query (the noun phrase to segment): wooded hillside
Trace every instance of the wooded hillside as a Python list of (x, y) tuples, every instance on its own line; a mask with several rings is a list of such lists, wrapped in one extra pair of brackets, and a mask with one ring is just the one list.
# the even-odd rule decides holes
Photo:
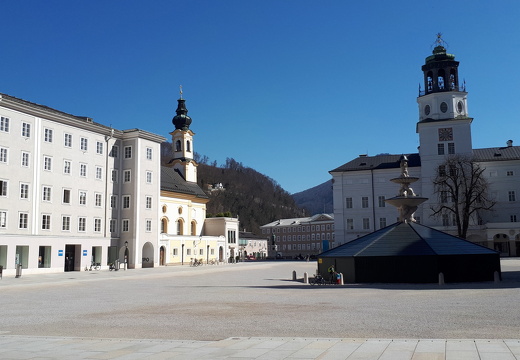
[[(195, 153), (195, 160), (199, 164), (197, 172), (199, 186), (211, 197), (207, 207), (207, 217), (221, 216), (225, 213), (230, 213), (234, 217), (239, 216), (241, 230), (250, 231), (255, 234), (261, 234), (258, 227), (278, 219), (300, 217), (307, 216), (304, 210), (298, 207), (290, 194), (286, 191), (274, 180), (254, 170), (231, 158), (227, 158), (225, 164), (218, 166), (215, 161), (209, 165), (209, 158)], [(167, 163), (171, 158), (171, 143), (166, 142), (162, 144), (162, 155), (163, 163)], [(223, 189), (219, 189), (215, 184), (222, 184)]]

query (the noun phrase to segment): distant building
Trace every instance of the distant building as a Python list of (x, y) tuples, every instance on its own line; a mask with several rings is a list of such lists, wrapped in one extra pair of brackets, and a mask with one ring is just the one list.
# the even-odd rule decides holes
[(263, 236), (255, 235), (250, 232), (242, 231), (239, 234), (239, 249), (240, 253), (239, 255), (241, 259), (246, 259), (252, 257), (256, 259), (264, 259), (268, 257), (269, 251), (269, 241)]
[(330, 214), (318, 214), (311, 217), (287, 219), (280, 219), (260, 227), (262, 234), (269, 240), (270, 252), (270, 257), (292, 257), (299, 256), (316, 255), (335, 246), (334, 223), (334, 215)]
[[(453, 234), (457, 233), (455, 223), (450, 216), (433, 217), (431, 207), (451, 199), (442, 200), (434, 191), (433, 179), (442, 170), (440, 166), (450, 155), (470, 155), (484, 170), (484, 175), (490, 186), (490, 195), (497, 202), (493, 210), (476, 215), (472, 220), (467, 239), (498, 251), (504, 256), (520, 256), (520, 147), (513, 145), (511, 140), (504, 142), (505, 146), (481, 149), (472, 149), (471, 125), (473, 118), (469, 117), (467, 95), (465, 84), (461, 84), (458, 72), (459, 63), (452, 54), (448, 54), (439, 36), (437, 45), (422, 67), (424, 79), (424, 90), (420, 90), (417, 100), (419, 111), (416, 131), (419, 135), (419, 152), (406, 154), (409, 160), (409, 175), (420, 179), (412, 185), (415, 193), (428, 199), (415, 213), (416, 222)], [(402, 154), (372, 156), (362, 155), (329, 172), (333, 178), (333, 195), (336, 239), (339, 245), (395, 223), (398, 217), (397, 209), (386, 205), (385, 200), (397, 195), (395, 185), (389, 180), (400, 175), (399, 159)], [(388, 141), (400, 141), (396, 137)]]

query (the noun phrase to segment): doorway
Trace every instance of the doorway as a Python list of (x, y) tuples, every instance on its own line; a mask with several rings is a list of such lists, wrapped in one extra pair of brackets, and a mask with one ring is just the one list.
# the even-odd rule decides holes
[(65, 259), (64, 270), (65, 272), (78, 270), (79, 272), (79, 263), (76, 267), (76, 262), (80, 260), (80, 256), (79, 252), (80, 250), (80, 246), (78, 245), (66, 245), (65, 248)]
[(166, 247), (162, 246), (160, 248), (160, 266), (164, 266), (165, 264), (165, 248)]

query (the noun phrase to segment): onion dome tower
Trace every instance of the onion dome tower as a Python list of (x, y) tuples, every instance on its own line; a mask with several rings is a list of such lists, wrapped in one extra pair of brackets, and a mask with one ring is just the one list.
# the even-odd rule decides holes
[(176, 115), (173, 117), (172, 122), (175, 127), (174, 131), (169, 134), (172, 136), (172, 143), (174, 158), (167, 164), (170, 166), (179, 171), (186, 181), (195, 182), (197, 181), (197, 174), (196, 169), (198, 165), (193, 159), (194, 154), (193, 143), (193, 136), (196, 134), (189, 129), (193, 119), (187, 115), (188, 111), (186, 107), (185, 100), (182, 96), (182, 85), (180, 88), (180, 97), (178, 100), (178, 105), (176, 111)]

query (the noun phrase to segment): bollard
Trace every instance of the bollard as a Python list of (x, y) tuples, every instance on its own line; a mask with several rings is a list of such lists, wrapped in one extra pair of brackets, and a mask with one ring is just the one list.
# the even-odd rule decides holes
[(494, 282), (496, 283), (500, 282), (500, 276), (497, 270), (496, 272), (495, 270), (494, 275)]
[(443, 285), (445, 284), (444, 279), (444, 275), (441, 271), (441, 273), (439, 273), (438, 277), (439, 281), (439, 285)]
[(342, 273), (340, 273), (340, 283), (338, 284), (343, 285), (344, 285), (344, 278)]
[(292, 277), (293, 281), (296, 281), (297, 279), (296, 271), (293, 271), (293, 276)]
[(304, 284), (308, 284), (308, 273), (306, 272), (304, 272), (303, 276), (304, 274), (303, 282)]
[(15, 278), (17, 278), (21, 277), (22, 273), (22, 264), (17, 264), (16, 267), (16, 273)]

